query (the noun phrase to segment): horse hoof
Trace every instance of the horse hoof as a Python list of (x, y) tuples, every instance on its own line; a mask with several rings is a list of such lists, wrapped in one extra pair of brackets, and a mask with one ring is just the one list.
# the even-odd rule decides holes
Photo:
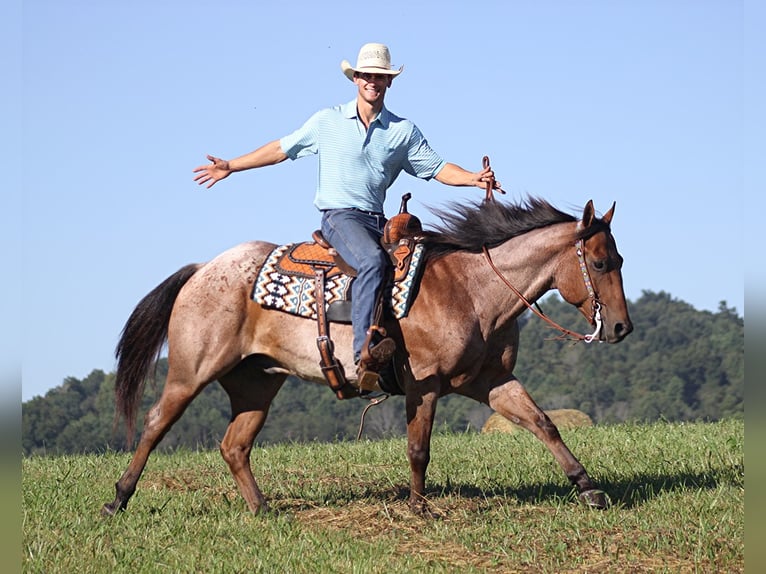
[(271, 508), (267, 503), (263, 502), (254, 508), (252, 512), (254, 516), (261, 516), (273, 514)]
[(107, 517), (114, 516), (116, 512), (116, 511), (113, 504), (111, 503), (108, 503), (104, 504), (101, 510), (101, 516)]
[(114, 502), (104, 504), (101, 510), (101, 515), (107, 517), (115, 516), (118, 512), (125, 511), (127, 503), (120, 503), (119, 500), (112, 501)]
[(438, 520), (443, 518), (443, 515), (438, 512), (433, 510), (430, 506), (418, 504), (419, 505), (411, 505), (410, 508), (413, 513), (418, 516), (427, 520)]
[(609, 506), (609, 501), (604, 491), (596, 489), (592, 489), (581, 492), (579, 496), (580, 501), (589, 507), (601, 510), (606, 510)]

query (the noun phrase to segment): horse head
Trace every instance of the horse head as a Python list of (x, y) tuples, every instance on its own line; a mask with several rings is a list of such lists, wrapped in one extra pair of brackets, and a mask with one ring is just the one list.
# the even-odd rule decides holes
[(624, 293), (621, 271), (623, 259), (619, 253), (610, 226), (614, 214), (615, 204), (600, 219), (596, 215), (591, 199), (584, 208), (582, 218), (576, 225), (575, 241), (571, 250), (565, 254), (565, 264), (561, 266), (556, 282), (556, 286), (564, 300), (577, 307), (596, 330), (593, 334), (593, 339), (613, 343), (619, 342), (633, 330)]

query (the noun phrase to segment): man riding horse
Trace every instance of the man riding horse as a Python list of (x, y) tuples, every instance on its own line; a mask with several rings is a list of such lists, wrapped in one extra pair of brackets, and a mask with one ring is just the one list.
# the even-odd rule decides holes
[(500, 187), (489, 165), (477, 172), (470, 172), (455, 164), (444, 161), (431, 147), (415, 124), (390, 112), (383, 104), (386, 92), (403, 68), (393, 69), (388, 46), (369, 42), (360, 49), (355, 68), (346, 60), (340, 63), (344, 75), (358, 87), (356, 98), (349, 103), (318, 111), (298, 130), (238, 158), (227, 160), (207, 155), (211, 163), (195, 168), (195, 181), (209, 188), (232, 173), (277, 164), (289, 158), (293, 160), (311, 154), (319, 154), (319, 175), (314, 204), (322, 213), (321, 228), (324, 237), (357, 273), (352, 289), (353, 356), (357, 369), (356, 376), (357, 384), (365, 378), (377, 378), (380, 371), (390, 360), (395, 351), (396, 343), (374, 324), (376, 302), (384, 281), (389, 258), (379, 243), (386, 220), (383, 210), (386, 193), (401, 171), (426, 180), (433, 178), (444, 184), (453, 186)]

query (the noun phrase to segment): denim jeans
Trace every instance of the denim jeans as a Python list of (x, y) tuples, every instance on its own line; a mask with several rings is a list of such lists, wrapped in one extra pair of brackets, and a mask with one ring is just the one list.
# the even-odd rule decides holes
[(359, 361), (367, 331), (373, 322), (378, 293), (384, 283), (388, 257), (379, 243), (386, 220), (383, 214), (373, 214), (352, 209), (334, 209), (323, 212), (321, 227), (323, 235), (345, 261), (357, 271), (357, 276), (352, 285), (352, 318), (354, 360)]

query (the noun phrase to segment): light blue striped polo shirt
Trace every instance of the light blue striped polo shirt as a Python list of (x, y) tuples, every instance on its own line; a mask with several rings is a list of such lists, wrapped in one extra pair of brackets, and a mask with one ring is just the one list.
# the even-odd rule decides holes
[(318, 181), (314, 204), (320, 210), (353, 207), (367, 211), (382, 212), (387, 190), (393, 183), (401, 171), (426, 180), (435, 176), (446, 164), (435, 152), (415, 124), (390, 112), (384, 107), (367, 131), (357, 115), (356, 100), (346, 104), (322, 110), (316, 113), (298, 130), (280, 139), (280, 145), (285, 154), (293, 160), (311, 154), (319, 154)]

